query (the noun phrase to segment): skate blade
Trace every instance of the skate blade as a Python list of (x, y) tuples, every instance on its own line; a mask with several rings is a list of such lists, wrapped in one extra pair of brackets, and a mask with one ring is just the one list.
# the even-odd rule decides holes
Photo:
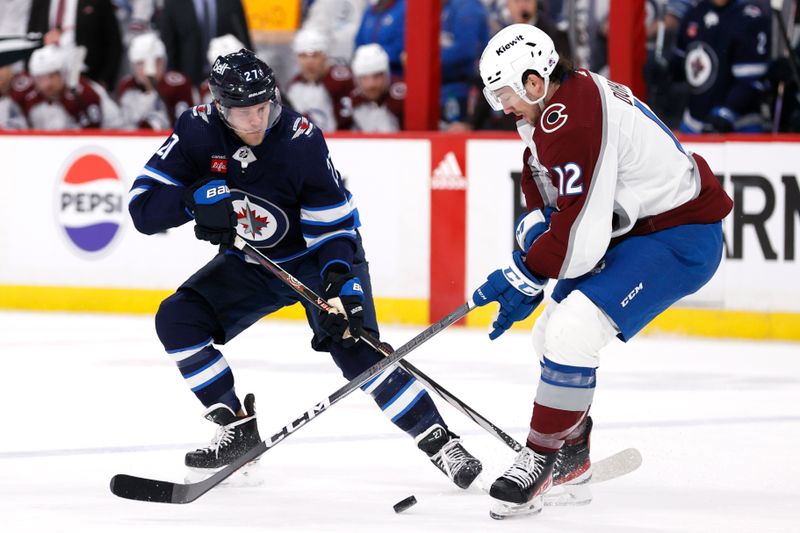
[(543, 507), (543, 501), (541, 497), (537, 497), (532, 500), (524, 504), (516, 504), (492, 498), (492, 506), (489, 512), (490, 517), (496, 520), (501, 520), (523, 516), (528, 516), (537, 514), (541, 512)]
[(587, 505), (591, 502), (593, 497), (590, 485), (586, 481), (582, 484), (574, 485), (560, 485), (552, 488), (543, 496), (544, 506), (578, 506)]

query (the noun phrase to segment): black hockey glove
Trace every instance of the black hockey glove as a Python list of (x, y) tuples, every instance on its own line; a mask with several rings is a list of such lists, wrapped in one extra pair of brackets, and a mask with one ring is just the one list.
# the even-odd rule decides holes
[(195, 217), (195, 234), (198, 239), (208, 241), (216, 245), (231, 246), (236, 235), (237, 217), (234, 211), (230, 192), (224, 180), (212, 178), (201, 182), (189, 188), (184, 195), (183, 200), (186, 205), (193, 213)]
[(363, 293), (360, 280), (349, 271), (345, 271), (345, 267), (335, 263), (326, 271), (323, 287), (323, 297), (327, 299), (328, 303), (340, 312), (322, 313), (320, 320), (320, 325), (332, 338), (335, 342), (339, 343), (345, 348), (353, 347), (363, 332)]

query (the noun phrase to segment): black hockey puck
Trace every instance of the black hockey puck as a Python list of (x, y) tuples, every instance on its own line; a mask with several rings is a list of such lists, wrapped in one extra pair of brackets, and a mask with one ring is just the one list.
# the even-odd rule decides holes
[(406, 510), (411, 507), (418, 502), (413, 494), (397, 503), (392, 507), (396, 513), (400, 513)]

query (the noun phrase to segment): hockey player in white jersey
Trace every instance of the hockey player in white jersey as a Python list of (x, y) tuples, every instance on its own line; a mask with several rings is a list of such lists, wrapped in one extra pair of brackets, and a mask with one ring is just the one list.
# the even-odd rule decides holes
[(518, 129), (524, 143), (522, 187), (529, 212), (517, 222), (516, 235), (520, 249), (514, 252), (509, 265), (494, 271), (472, 297), (479, 306), (496, 300), (501, 306), (490, 337), (493, 341), (517, 321), (528, 317), (543, 300), (543, 288), (550, 279), (557, 280), (551, 300), (533, 327), (533, 347), (540, 360), (541, 371), (526, 445), (508, 470), (491, 485), (492, 517), (499, 518), (541, 511), (544, 493), (553, 485), (585, 482), (590, 478), (589, 437), (592, 425), (588, 414), (594, 395), (599, 350), (616, 336), (626, 342), (672, 303), (704, 286), (716, 271), (722, 255), (721, 219), (731, 211), (731, 201), (702, 157), (686, 150), (665, 125), (627, 87), (585, 70), (574, 70), (559, 57), (549, 36), (534, 26), (515, 23), (492, 37), (481, 57), (480, 68), (485, 97), (494, 109), (519, 116)]

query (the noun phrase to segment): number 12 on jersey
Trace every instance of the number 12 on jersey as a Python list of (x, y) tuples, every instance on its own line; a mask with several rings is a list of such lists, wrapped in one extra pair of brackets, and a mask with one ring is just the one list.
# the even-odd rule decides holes
[(559, 175), (558, 186), (559, 196), (572, 195), (578, 195), (583, 193), (583, 185), (581, 181), (582, 172), (580, 166), (574, 163), (568, 163), (562, 167), (558, 166), (552, 168)]

